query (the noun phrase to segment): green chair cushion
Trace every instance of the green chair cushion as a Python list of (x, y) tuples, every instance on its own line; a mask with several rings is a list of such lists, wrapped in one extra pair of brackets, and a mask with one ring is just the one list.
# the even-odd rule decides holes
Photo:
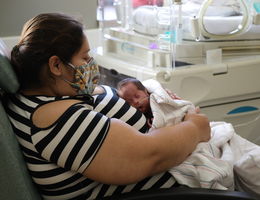
[(17, 78), (9, 61), (7, 57), (1, 54), (0, 55), (0, 87), (5, 91), (10, 93), (14, 93), (18, 90), (19, 86), (19, 84), (17, 80)]
[(1, 114), (0, 121), (0, 158), (1, 156), (0, 163), (0, 199), (2, 200), (6, 199), (7, 200), (37, 200), (41, 198), (32, 181), (31, 177), (28, 172), (25, 162), (15, 135), (14, 134), (11, 126), (1, 102), (0, 103), (0, 116)]

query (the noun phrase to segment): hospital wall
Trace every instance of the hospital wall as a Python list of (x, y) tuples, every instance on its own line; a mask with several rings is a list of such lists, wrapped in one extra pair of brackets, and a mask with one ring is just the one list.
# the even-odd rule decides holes
[(97, 28), (98, 25), (96, 20), (96, 16), (97, 0), (36, 0), (0, 0), (0, 37), (15, 36), (19, 35), (21, 31), (23, 24), (29, 19), (38, 14), (48, 12), (60, 12), (68, 14), (73, 15), (79, 18), (86, 27), (88, 29), (92, 29)]

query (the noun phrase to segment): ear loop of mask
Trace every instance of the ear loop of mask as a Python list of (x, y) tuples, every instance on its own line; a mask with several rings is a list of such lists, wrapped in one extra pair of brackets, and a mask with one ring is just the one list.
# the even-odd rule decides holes
[(80, 86), (78, 84), (71, 82), (66, 79), (62, 77), (62, 81), (63, 80), (69, 84), (69, 85), (78, 90), (80, 89)]
[[(74, 83), (62, 77), (60, 78), (69, 84), (69, 85), (78, 90), (80, 89), (80, 86), (76, 83)], [(74, 69), (75, 71), (76, 69), (75, 70), (74, 66), (69, 63), (66, 65), (68, 65)]]

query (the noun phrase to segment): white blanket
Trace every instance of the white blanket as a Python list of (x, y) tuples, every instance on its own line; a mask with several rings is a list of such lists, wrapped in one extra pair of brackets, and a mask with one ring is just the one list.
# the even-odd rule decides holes
[[(209, 32), (217, 34), (225, 34), (230, 32), (237, 28), (238, 24), (240, 24), (242, 19), (241, 11), (239, 2), (235, 0), (216, 0), (211, 3), (208, 7), (206, 12), (207, 16), (204, 19), (205, 26)], [(145, 5), (137, 8), (133, 10), (132, 17), (132, 25), (134, 30), (140, 33), (151, 35), (155, 35), (163, 33), (166, 31), (169, 31), (170, 17), (169, 13), (171, 12), (169, 6), (160, 7), (156, 7), (149, 5)], [(182, 0), (182, 6), (183, 28), (184, 32), (190, 32), (190, 18), (198, 15), (199, 11), (204, 0)], [(219, 26), (215, 26), (214, 27), (215, 23), (219, 23)]]
[[(247, 191), (256, 196), (260, 197), (260, 147), (248, 141), (236, 134), (231, 124), (223, 122), (211, 122), (211, 138), (209, 142), (205, 143), (200, 143), (192, 154), (181, 164), (169, 170), (169, 171), (179, 183), (192, 187), (196, 187), (218, 189), (238, 189), (241, 191)], [(178, 123), (182, 120), (186, 112), (190, 109), (194, 109), (194, 105), (190, 102), (182, 100), (174, 100), (169, 96), (157, 81), (151, 79), (143, 82), (144, 85), (151, 94), (150, 97), (150, 103), (154, 118), (151, 129), (157, 128)]]

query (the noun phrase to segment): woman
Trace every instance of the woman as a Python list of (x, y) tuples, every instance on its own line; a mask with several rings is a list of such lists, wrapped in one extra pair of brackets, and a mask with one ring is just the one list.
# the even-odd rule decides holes
[(55, 13), (41, 14), (28, 21), (24, 26), (19, 43), (12, 49), (11, 60), (20, 82), (20, 91), (14, 96), (10, 96), (6, 108), (15, 132), (20, 143), (30, 172), (43, 197), (47, 199), (98, 199), (102, 197), (120, 193), (153, 188), (173, 187), (176, 183), (166, 170), (180, 163), (193, 151), (198, 143), (209, 140), (209, 124), (207, 118), (201, 114), (193, 113), (187, 114), (183, 123), (175, 126), (162, 128), (147, 134), (140, 133), (146, 131), (146, 120), (142, 113), (131, 107), (122, 99), (118, 97), (112, 88), (105, 86), (95, 88), (99, 78), (98, 67), (93, 59), (89, 55), (90, 48), (81, 23), (69, 16)]

